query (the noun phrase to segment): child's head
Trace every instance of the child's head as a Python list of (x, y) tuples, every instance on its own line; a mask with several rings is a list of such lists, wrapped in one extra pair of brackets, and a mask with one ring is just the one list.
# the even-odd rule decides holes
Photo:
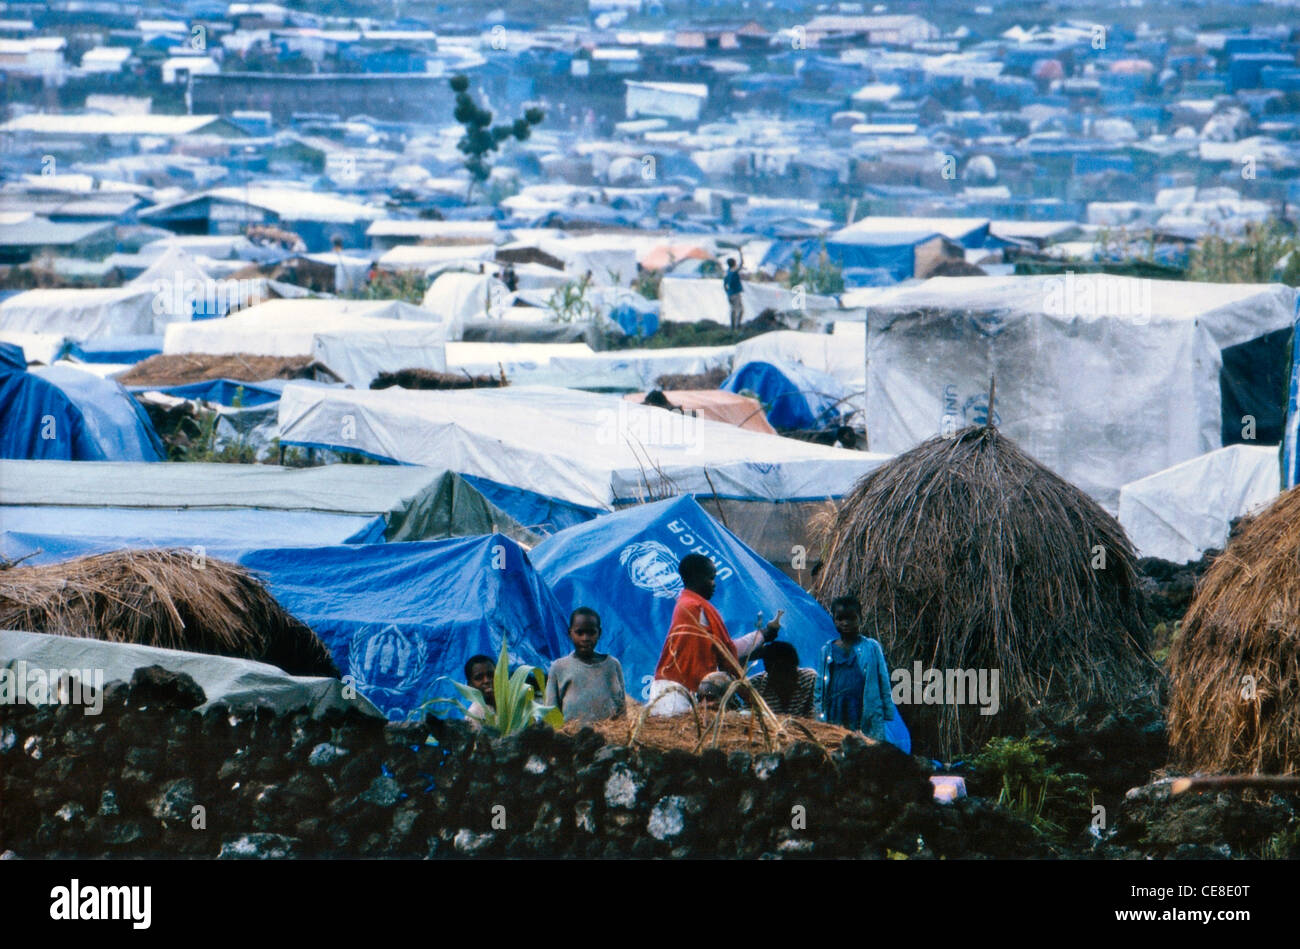
[(856, 597), (848, 596), (840, 596), (831, 601), (831, 613), (837, 631), (842, 638), (855, 639), (860, 635), (861, 621), (861, 606)]
[(735, 258), (727, 258), (726, 262), (728, 269), (735, 269), (736, 266), (736, 262)]
[(732, 676), (722, 671), (715, 671), (703, 677), (697, 689), (697, 696), (704, 705), (711, 707), (720, 703), (727, 689), (734, 680)]
[(590, 659), (594, 654), (596, 645), (601, 634), (601, 626), (599, 614), (593, 609), (585, 606), (574, 610), (569, 619), (569, 634), (576, 655), (582, 659)]
[(793, 678), (798, 668), (798, 653), (794, 646), (787, 642), (778, 640), (767, 644), (763, 648), (762, 656), (764, 664), (764, 670), (771, 676), (777, 678)]
[(466, 681), (469, 686), (478, 690), (489, 704), (494, 704), (494, 684), (495, 662), (492, 658), (486, 655), (479, 654), (471, 657), (466, 663), (464, 669)]
[(706, 599), (711, 599), (716, 587), (716, 569), (709, 558), (701, 554), (693, 553), (687, 555), (680, 561), (678, 571), (686, 588)]

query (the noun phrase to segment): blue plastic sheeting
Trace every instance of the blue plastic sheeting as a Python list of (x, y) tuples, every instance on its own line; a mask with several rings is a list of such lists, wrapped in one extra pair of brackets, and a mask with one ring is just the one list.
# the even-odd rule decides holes
[(655, 334), (659, 327), (659, 317), (656, 301), (647, 301), (652, 306), (636, 307), (627, 302), (623, 302), (611, 309), (610, 316), (623, 330), (629, 336), (647, 337)]
[(752, 361), (741, 366), (723, 381), (719, 389), (734, 393), (753, 392), (765, 408), (769, 423), (778, 430), (804, 430), (821, 428), (836, 423), (844, 409), (837, 401), (846, 394), (842, 383), (832, 376), (793, 363)]
[[(841, 239), (826, 242), (824, 248), (828, 259), (845, 270), (885, 272), (895, 282), (912, 278), (915, 273), (915, 246), (936, 236), (935, 232), (914, 232), (883, 234), (842, 234)], [(787, 271), (793, 264), (795, 254), (799, 253), (802, 264), (806, 266), (815, 265), (823, 250), (822, 242), (815, 238), (799, 241), (778, 241), (769, 248), (759, 267)]]
[(519, 524), (541, 533), (552, 533), (590, 520), (602, 514), (600, 509), (583, 507), (520, 488), (505, 485), (477, 476), (461, 474), (463, 478), (492, 504), (507, 514)]
[(845, 267), (842, 272), (845, 288), (861, 288), (893, 286), (900, 282), (888, 269), (881, 268)]
[[(533, 561), (566, 612), (585, 605), (601, 614), (602, 636), (597, 649), (615, 656), (622, 664), (629, 694), (645, 701), (682, 584), (676, 570), (681, 558), (691, 551), (709, 556), (717, 568), (717, 585), (713, 601), (734, 637), (750, 632), (760, 609), (766, 622), (784, 609), (780, 638), (796, 646), (801, 666), (815, 667), (822, 644), (838, 637), (831, 618), (815, 599), (714, 520), (691, 497), (680, 497), (627, 509), (550, 536), (532, 552)], [(886, 737), (908, 751), (911, 743), (899, 717), (898, 724)]]
[(175, 397), (213, 402), (226, 406), (234, 406), (237, 391), (242, 388), (241, 406), (247, 408), (279, 401), (286, 384), (343, 387), (343, 383), (326, 382), (304, 379), (271, 379), (253, 382), (221, 378), (168, 387), (141, 385), (127, 387), (129, 392), (157, 391)]
[[(451, 698), (458, 694), (444, 676), (464, 683), (463, 662), (474, 654), (498, 655), (504, 638), (508, 641), (511, 664), (525, 663), (543, 668), (572, 649), (567, 636), (567, 618), (522, 549), (508, 537), (496, 534), (474, 538), (351, 547), (291, 548), (244, 551), (234, 559), (265, 578), (272, 593), (284, 608), (308, 625), (324, 640), (341, 672), (352, 676), (359, 691), (393, 720), (405, 719), (428, 697)], [(448, 704), (434, 711), (444, 717), (460, 715), (456, 706)]]
[(290, 543), (296, 546), (383, 543), (386, 522), (382, 515), (345, 515), (315, 512), (254, 509), (211, 510), (110, 508), (46, 506), (0, 506), (0, 541), (6, 558), (24, 557), (39, 549), (43, 551), (42, 562), (129, 548), (178, 547), (256, 547), (271, 543)]
[(68, 356), (87, 363), (132, 364), (161, 353), (163, 345), (163, 335), (125, 335), (70, 343), (67, 353)]
[(1282, 455), (1283, 477), (1283, 487), (1288, 490), (1300, 483), (1300, 296), (1297, 295), (1295, 321), (1291, 345), (1291, 374), (1289, 382)]
[(252, 407), (280, 400), (285, 380), (274, 380), (258, 383), (250, 383), (221, 378), (168, 387), (147, 386), (129, 386), (129, 392), (157, 391), (170, 396), (187, 399), (207, 401), (233, 407), (237, 393), (241, 388), (240, 399), (242, 407)]
[(843, 234), (836, 240), (827, 242), (826, 249), (828, 257), (844, 268), (885, 270), (899, 282), (915, 276), (915, 249), (917, 245), (930, 240), (937, 236), (934, 232), (911, 232), (884, 234)]
[(13, 371), (26, 371), (27, 366), (24, 352), (21, 347), (15, 344), (0, 342), (0, 372)]
[(0, 367), (0, 458), (121, 461), (162, 461), (166, 453), (144, 409), (117, 383), (61, 365), (26, 371)]

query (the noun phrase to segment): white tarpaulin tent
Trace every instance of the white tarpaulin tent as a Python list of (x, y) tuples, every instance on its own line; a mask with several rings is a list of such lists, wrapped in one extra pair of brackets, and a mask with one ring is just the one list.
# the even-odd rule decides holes
[(536, 246), (544, 252), (564, 262), (566, 271), (574, 278), (581, 278), (585, 273), (590, 272), (593, 285), (628, 284), (637, 277), (637, 249), (622, 241), (619, 236), (592, 235), (587, 237), (545, 238), (536, 242)]
[(451, 339), (459, 339), (466, 321), (488, 317), (498, 317), (514, 302), (514, 296), (503, 283), (489, 274), (449, 272), (438, 275), (426, 291), (420, 306), (435, 316), (438, 321), (447, 323), (452, 329)]
[[(164, 338), (163, 353), (253, 354), (275, 356), (312, 356), (349, 384), (366, 388), (379, 372), (415, 368), (443, 371), (446, 367), (446, 328), (440, 324), (343, 314), (317, 314), (310, 311), (269, 315), (253, 313), (259, 306), (223, 319), (169, 325)], [(292, 304), (300, 301), (274, 301)]]
[(283, 712), (305, 707), (316, 718), (332, 709), (340, 711), (355, 709), (372, 716), (381, 715), (371, 702), (336, 678), (293, 676), (275, 666), (259, 661), (128, 643), (118, 643), (86, 638), (0, 629), (0, 668), (26, 663), (22, 668), (92, 670), (103, 674), (103, 685), (116, 681), (130, 682), (137, 669), (154, 665), (191, 676), (204, 692), (205, 700), (199, 711), (218, 703), (233, 708), (256, 706)]
[(1156, 557), (1179, 564), (1197, 560), (1210, 548), (1224, 549), (1232, 520), (1270, 503), (1280, 492), (1279, 456), (1277, 448), (1237, 444), (1221, 448), (1123, 486), (1120, 491), (1118, 518), (1140, 556)]
[(867, 427), (872, 447), (890, 453), (905, 451), (928, 437), (986, 420), (990, 376), (996, 376), (995, 422), (1030, 455), (1086, 491), (1114, 514), (1121, 486), (1221, 446), (1221, 350), (1290, 326), (1296, 291), (1280, 285), (1225, 285), (1143, 280), (1112, 275), (1054, 276), (938, 278), (887, 293), (869, 305), (867, 340)]
[[(730, 326), (730, 311), (721, 278), (664, 277), (660, 284), (659, 299), (661, 303), (660, 320), (670, 322), (692, 322), (706, 320)], [(838, 311), (838, 305), (834, 298), (806, 293), (801, 298), (792, 290), (776, 283), (760, 283), (742, 279), (742, 297), (745, 323), (755, 318), (764, 310), (787, 311), (802, 309), (810, 315)]]
[(548, 381), (564, 377), (553, 370), (552, 361), (558, 357), (589, 357), (595, 353), (586, 343), (518, 343), (457, 341), (448, 344), (446, 358), (449, 371), (474, 375), (496, 375), (503, 370), (513, 383)]
[[(599, 511), (654, 497), (691, 493), (770, 501), (794, 501), (833, 498), (846, 494), (858, 478), (882, 464), (888, 457), (765, 435), (626, 401), (620, 397), (538, 386), (448, 391), (373, 390), (330, 390), (290, 383), (280, 400), (279, 433), (282, 443), (355, 451), (409, 464), (435, 465), (524, 492)], [(355, 439), (342, 444), (343, 418), (352, 418)]]
[(794, 363), (831, 375), (847, 384), (861, 382), (865, 375), (865, 334), (856, 337), (796, 331), (773, 331), (756, 336), (735, 345), (735, 362), (737, 366), (750, 361), (781, 361)]
[(729, 369), (732, 363), (733, 346), (715, 347), (684, 347), (653, 350), (627, 350), (604, 352), (578, 356), (558, 356), (551, 360), (551, 368), (565, 379), (564, 385), (573, 388), (601, 388), (643, 391), (657, 387), (658, 377), (668, 374), (701, 374), (717, 368)]
[[(247, 308), (234, 315), (249, 321), (265, 320), (269, 325), (277, 319), (307, 319), (326, 320), (343, 317), (359, 317), (427, 323), (449, 323), (441, 314), (401, 300), (389, 299), (339, 299), (299, 298), (269, 300)], [(448, 339), (460, 338), (454, 331), (455, 327), (448, 325)]]
[(0, 303), (0, 330), (36, 333), (58, 333), (78, 342), (113, 336), (152, 335), (162, 333), (165, 325), (177, 320), (189, 320), (190, 312), (176, 313), (171, 296), (156, 294), (149, 285), (128, 285), (123, 287), (104, 289), (40, 289), (21, 292)]

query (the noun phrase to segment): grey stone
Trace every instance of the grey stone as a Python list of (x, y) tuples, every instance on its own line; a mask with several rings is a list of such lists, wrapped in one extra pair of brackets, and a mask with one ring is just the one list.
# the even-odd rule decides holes
[(296, 855), (296, 849), (299, 842), (297, 838), (268, 833), (247, 833), (223, 842), (217, 859), (286, 859)]

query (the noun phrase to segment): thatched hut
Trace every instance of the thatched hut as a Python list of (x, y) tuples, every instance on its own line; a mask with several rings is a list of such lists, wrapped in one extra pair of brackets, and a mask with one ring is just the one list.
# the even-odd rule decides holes
[(1245, 524), (1203, 576), (1170, 654), (1171, 701), (1169, 711), (1171, 754), (1174, 764), (1193, 772), (1300, 774), (1300, 487), (1278, 497), (1270, 507)]
[(264, 661), (295, 675), (339, 676), (328, 649), (312, 630), (285, 611), (258, 580), (242, 567), (180, 550), (130, 550), (83, 557), (53, 565), (0, 567), (0, 628), (139, 644)]
[[(979, 426), (926, 441), (865, 476), (824, 527), (825, 549), (816, 592), (825, 604), (840, 594), (856, 596), (862, 603), (866, 635), (879, 639), (895, 677), (895, 693), (917, 749), (950, 759), (999, 734), (1019, 734), (1026, 714), (1039, 705), (1064, 714), (1099, 699), (1120, 705), (1135, 694), (1150, 693), (1157, 670), (1148, 652), (1133, 551), (1120, 525), (1085, 494), (1031, 458), (992, 426)], [(994, 703), (970, 697), (981, 669), (990, 688), (997, 669), (997, 712), (980, 715)]]

